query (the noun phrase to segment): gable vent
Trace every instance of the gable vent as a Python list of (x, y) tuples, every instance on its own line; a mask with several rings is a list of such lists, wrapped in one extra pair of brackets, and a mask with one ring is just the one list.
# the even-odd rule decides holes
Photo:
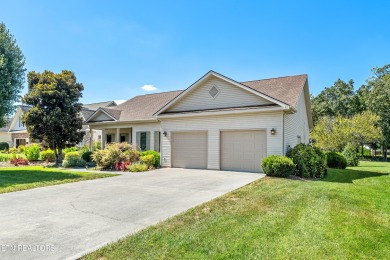
[(220, 92), (218, 88), (214, 86), (210, 89), (209, 93), (211, 96), (212, 98), (213, 96), (214, 100), (219, 93)]

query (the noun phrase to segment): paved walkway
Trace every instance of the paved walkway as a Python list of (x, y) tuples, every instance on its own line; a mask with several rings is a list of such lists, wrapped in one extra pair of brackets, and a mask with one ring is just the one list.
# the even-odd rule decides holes
[(172, 169), (158, 169), (145, 173), (127, 173), (115, 177), (51, 186), (4, 194), (0, 194), (0, 259), (75, 259), (108, 243), (161, 221), (254, 181), (264, 176), (263, 174), (202, 170)]

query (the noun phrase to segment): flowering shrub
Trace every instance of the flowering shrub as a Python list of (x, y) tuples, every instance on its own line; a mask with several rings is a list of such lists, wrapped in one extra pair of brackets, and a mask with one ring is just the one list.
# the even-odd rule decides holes
[(103, 169), (115, 169), (117, 163), (128, 162), (128, 160), (131, 164), (139, 161), (139, 153), (134, 146), (127, 143), (113, 143), (107, 145), (104, 150), (96, 150), (92, 155), (92, 160), (96, 162), (98, 168)]
[(22, 158), (14, 158), (10, 160), (10, 163), (16, 165), (14, 166), (23, 165), (28, 165), (29, 163), (30, 162), (26, 159)]

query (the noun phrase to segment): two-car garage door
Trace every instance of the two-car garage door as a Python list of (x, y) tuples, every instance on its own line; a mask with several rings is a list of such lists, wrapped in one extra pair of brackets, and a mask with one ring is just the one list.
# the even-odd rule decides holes
[[(252, 131), (224, 131), (220, 132), (220, 166), (221, 170), (261, 172), (260, 163), (262, 158), (266, 157), (266, 132), (256, 130)], [(172, 135), (172, 167), (187, 168), (192, 168), (207, 169), (207, 132), (174, 132)]]

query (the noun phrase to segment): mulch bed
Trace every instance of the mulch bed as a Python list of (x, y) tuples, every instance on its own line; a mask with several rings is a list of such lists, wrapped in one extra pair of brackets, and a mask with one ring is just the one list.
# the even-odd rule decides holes
[[(29, 166), (40, 166), (49, 167), (53, 165), (55, 163), (48, 163), (44, 161), (31, 161), (30, 160), (29, 165), (23, 165), (24, 167)], [(20, 167), (14, 165), (9, 162), (0, 162), (0, 168), (11, 167)]]

